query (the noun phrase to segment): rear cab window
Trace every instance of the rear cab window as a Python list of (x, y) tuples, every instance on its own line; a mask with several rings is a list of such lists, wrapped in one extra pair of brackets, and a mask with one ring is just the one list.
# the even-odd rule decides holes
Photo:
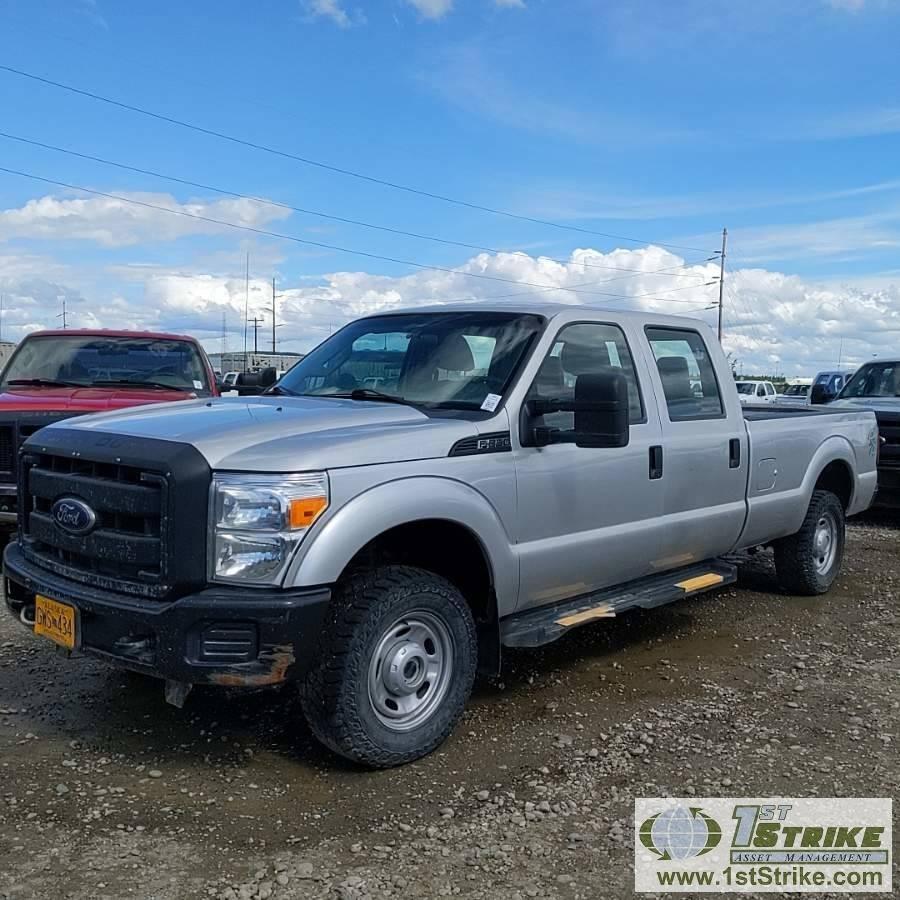
[(652, 350), (662, 384), (669, 418), (673, 422), (724, 417), (724, 408), (714, 367), (703, 339), (698, 332), (686, 329), (659, 327), (646, 327), (645, 332)]

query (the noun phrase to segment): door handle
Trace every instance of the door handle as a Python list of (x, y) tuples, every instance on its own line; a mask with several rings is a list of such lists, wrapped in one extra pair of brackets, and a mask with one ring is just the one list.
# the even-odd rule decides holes
[(649, 446), (649, 479), (656, 480), (663, 478), (663, 448), (659, 445)]
[(732, 438), (729, 443), (729, 468), (739, 468), (741, 464), (741, 440), (738, 438)]

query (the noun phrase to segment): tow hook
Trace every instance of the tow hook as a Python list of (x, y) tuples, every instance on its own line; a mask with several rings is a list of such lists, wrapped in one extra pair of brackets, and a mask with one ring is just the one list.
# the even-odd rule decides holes
[(19, 614), (20, 621), (25, 625), (33, 628), (35, 624), (35, 605), (30, 605), (28, 606), (23, 606), (20, 611)]
[(179, 709), (183, 708), (187, 697), (193, 686), (191, 683), (183, 682), (169, 679), (165, 679), (165, 701)]

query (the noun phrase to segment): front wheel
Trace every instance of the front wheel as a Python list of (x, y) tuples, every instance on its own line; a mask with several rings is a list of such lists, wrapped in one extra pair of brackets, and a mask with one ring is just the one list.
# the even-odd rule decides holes
[(843, 557), (845, 542), (845, 519), (843, 507), (838, 497), (829, 491), (817, 490), (813, 494), (803, 525), (797, 533), (775, 543), (775, 566), (779, 583), (788, 591), (795, 594), (811, 596), (827, 592), (839, 573)]
[(373, 767), (391, 767), (425, 756), (442, 743), (459, 720), (472, 689), (477, 663), (477, 640), (473, 616), (463, 596), (449, 581), (431, 572), (411, 567), (391, 566), (354, 574), (337, 588), (322, 636), (317, 660), (303, 687), (303, 708), (313, 733), (327, 746), (346, 758)]

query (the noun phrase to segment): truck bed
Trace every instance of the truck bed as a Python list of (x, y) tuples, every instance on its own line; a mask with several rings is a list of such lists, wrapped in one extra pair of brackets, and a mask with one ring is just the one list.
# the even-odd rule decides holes
[(780, 406), (775, 405), (764, 407), (742, 407), (744, 418), (749, 421), (764, 421), (774, 419), (781, 419), (829, 415), (839, 415), (847, 410), (839, 408), (833, 409), (826, 405), (819, 407), (793, 406), (786, 405)]

